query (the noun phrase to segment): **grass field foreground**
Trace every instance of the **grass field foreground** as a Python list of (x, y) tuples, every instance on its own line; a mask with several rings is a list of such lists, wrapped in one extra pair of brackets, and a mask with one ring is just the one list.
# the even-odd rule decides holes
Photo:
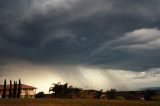
[(100, 100), (90, 99), (92, 100), (86, 99), (0, 99), (0, 106), (160, 106), (160, 102), (152, 101), (125, 101), (109, 100)]

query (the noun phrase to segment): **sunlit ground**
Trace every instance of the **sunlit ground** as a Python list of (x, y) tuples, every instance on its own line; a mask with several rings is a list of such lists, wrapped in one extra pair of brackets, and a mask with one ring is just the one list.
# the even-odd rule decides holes
[(60, 99), (0, 99), (0, 106), (160, 106), (160, 102), (152, 101), (125, 101), (109, 100), (99, 100), (91, 99), (93, 100), (85, 99), (62, 99), (64, 100)]

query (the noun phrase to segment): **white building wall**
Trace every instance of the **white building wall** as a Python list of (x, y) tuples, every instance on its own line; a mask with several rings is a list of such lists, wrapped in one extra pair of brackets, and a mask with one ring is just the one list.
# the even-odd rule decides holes
[(22, 89), (21, 92), (21, 98), (35, 98), (36, 90), (37, 89)]

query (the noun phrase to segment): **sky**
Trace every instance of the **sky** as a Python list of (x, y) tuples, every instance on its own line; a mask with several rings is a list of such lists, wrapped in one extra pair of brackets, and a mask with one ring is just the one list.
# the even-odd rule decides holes
[(137, 90), (146, 87), (160, 87), (160, 5), (160, 0), (1, 0), (0, 3), (0, 79), (2, 85), (4, 79), (11, 80), (16, 80), (21, 79), (22, 83), (34, 86), (38, 88), (37, 91), (43, 91), (48, 94), (49, 87), (54, 83), (60, 82), (64, 83), (85, 89), (107, 90), (113, 88), (120, 90)]

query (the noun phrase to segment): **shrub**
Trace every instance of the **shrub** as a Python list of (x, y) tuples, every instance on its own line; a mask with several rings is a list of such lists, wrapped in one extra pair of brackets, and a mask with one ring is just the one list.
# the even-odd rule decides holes
[(81, 91), (80, 94), (80, 98), (83, 99), (87, 99), (87, 92), (83, 91)]
[(114, 99), (119, 100), (127, 100), (122, 96), (116, 96), (116, 98)]
[(157, 96), (153, 96), (152, 95), (151, 100), (157, 101), (160, 101), (160, 95), (155, 95)]
[(43, 98), (45, 96), (44, 92), (40, 92), (36, 94), (36, 98)]

